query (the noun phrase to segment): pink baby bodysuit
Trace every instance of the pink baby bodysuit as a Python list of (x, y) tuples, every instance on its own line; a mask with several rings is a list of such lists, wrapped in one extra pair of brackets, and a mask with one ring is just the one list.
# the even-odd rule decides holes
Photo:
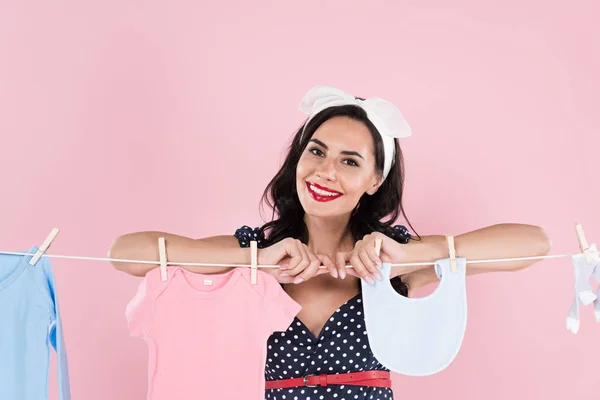
[(148, 390), (147, 400), (190, 400), (207, 399), (214, 400), (265, 399), (264, 371), (266, 359), (266, 341), (273, 332), (286, 331), (301, 308), (282, 288), (273, 276), (258, 270), (256, 286), (250, 283), (250, 270), (246, 268), (236, 268), (224, 274), (212, 275), (196, 274), (179, 267), (168, 267), (168, 281), (161, 281), (159, 267), (151, 270), (140, 285), (136, 295), (127, 306), (126, 315), (131, 335), (144, 338), (149, 347)]

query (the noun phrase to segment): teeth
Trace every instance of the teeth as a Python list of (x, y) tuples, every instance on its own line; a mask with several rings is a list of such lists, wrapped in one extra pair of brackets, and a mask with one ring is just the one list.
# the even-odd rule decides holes
[(332, 197), (334, 196), (338, 196), (339, 194), (326, 191), (319, 189), (312, 185), (309, 185), (311, 189), (312, 190), (318, 194), (320, 195)]

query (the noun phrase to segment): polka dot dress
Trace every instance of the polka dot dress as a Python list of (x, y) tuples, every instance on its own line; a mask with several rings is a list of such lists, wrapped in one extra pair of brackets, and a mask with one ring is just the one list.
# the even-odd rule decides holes
[[(360, 293), (335, 310), (316, 338), (297, 316), (285, 332), (274, 332), (267, 341), (267, 357), (265, 369), (265, 377), (266, 381), (302, 377), (309, 375), (330, 374), (378, 370), (389, 371), (375, 358), (370, 349), (365, 326), (362, 298)], [(268, 389), (265, 393), (265, 399), (274, 400), (353, 400), (357, 399), (380, 400), (393, 400), (392, 389), (350, 385), (330, 385), (326, 387), (300, 387), (281, 389)], [(259, 249), (264, 242), (258, 235), (258, 228), (253, 229), (247, 226), (243, 226), (235, 232), (241, 247), (249, 247), (250, 240), (257, 240)], [(406, 234), (406, 242), (410, 236), (405, 227), (398, 225), (395, 229)]]

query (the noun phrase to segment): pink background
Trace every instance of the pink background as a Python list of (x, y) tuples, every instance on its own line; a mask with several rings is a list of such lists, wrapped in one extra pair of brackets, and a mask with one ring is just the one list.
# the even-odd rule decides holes
[[(599, 135), (600, 61), (597, 1), (552, 2), (527, 0), (493, 1), (423, 1), (415, 2), (313, 1), (292, 2), (76, 1), (41, 2), (1, 0), (0, 5), (0, 117), (1, 155), (0, 250), (21, 251), (41, 242), (54, 226), (62, 229), (49, 253), (103, 258), (115, 236), (133, 231), (158, 230), (194, 237), (231, 234), (241, 225), (261, 225), (258, 203), (262, 191), (281, 163), (289, 140), (304, 118), (296, 108), (305, 91), (317, 84), (329, 84), (363, 97), (378, 96), (396, 102), (413, 129), (413, 136), (401, 142), (406, 159), (406, 211), (419, 234), (458, 234), (496, 223), (515, 222), (542, 225), (553, 239), (552, 255), (578, 252), (574, 223), (580, 220), (591, 243), (600, 240), (600, 191), (597, 180)], [(480, 275), (469, 278), (469, 321), (462, 349), (454, 363), (436, 376), (417, 378), (394, 376), (397, 398), (421, 398), (504, 399), (508, 398), (597, 399), (600, 325), (595, 323), (591, 307), (583, 308), (580, 334), (567, 333), (564, 321), (573, 296), (573, 275), (569, 258), (542, 261), (524, 272)], [(140, 280), (115, 271), (108, 262), (53, 259), (65, 329), (74, 399), (143, 399), (146, 392), (147, 344), (128, 336), (124, 311)], [(51, 375), (51, 399), (55, 399), (54, 369)]]

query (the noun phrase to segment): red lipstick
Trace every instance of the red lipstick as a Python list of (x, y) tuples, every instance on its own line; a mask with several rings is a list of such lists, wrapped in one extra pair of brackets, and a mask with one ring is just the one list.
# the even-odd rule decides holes
[[(319, 185), (311, 182), (306, 182), (307, 189), (314, 200), (321, 202), (326, 202), (334, 200), (342, 196), (342, 193)], [(318, 189), (326, 191), (331, 193), (335, 193), (335, 195), (323, 195), (312, 190), (311, 185), (312, 185)]]

